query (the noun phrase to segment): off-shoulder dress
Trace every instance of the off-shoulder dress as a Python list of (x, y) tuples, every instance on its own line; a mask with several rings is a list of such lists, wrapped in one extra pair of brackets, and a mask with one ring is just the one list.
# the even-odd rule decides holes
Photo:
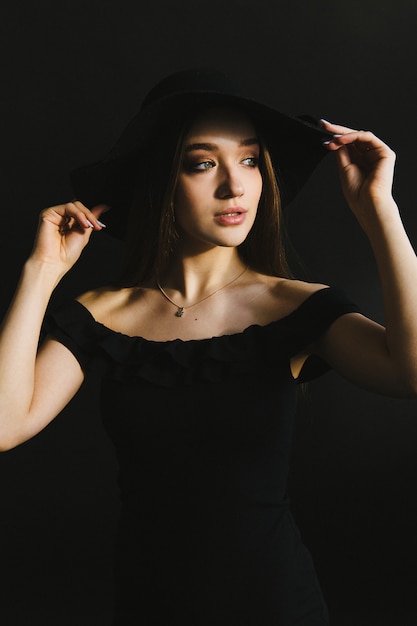
[(329, 367), (314, 355), (308, 359), (297, 381), (291, 374), (290, 359), (322, 334), (341, 315), (359, 310), (337, 287), (319, 288), (288, 316), (263, 326), (253, 325), (239, 333), (198, 340), (152, 341), (119, 333), (97, 322), (83, 305), (74, 300), (48, 315), (47, 330), (73, 352), (86, 373), (95, 369), (102, 377), (100, 406), (105, 427), (114, 444), (118, 457), (121, 513), (115, 561), (116, 607), (114, 626), (322, 626), (328, 624), (327, 610), (309, 551), (305, 547), (289, 507), (287, 484), (298, 384), (322, 375)]

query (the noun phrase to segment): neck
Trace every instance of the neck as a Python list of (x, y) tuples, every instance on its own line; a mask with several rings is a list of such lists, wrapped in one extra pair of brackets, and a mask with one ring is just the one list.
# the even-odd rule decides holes
[(181, 300), (186, 307), (188, 302), (193, 302), (230, 281), (245, 269), (245, 265), (239, 257), (236, 249), (219, 247), (198, 255), (173, 255), (167, 268), (159, 278), (160, 283), (166, 288), (172, 290), (181, 296)]

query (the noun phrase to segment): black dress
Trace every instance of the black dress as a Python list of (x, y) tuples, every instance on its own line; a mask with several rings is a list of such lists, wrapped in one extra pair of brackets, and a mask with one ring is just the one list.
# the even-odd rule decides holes
[(116, 584), (116, 626), (323, 626), (328, 624), (327, 610), (308, 550), (303, 544), (288, 506), (287, 481), (298, 382), (316, 377), (328, 369), (325, 363), (311, 356), (297, 381), (291, 376), (290, 359), (321, 334), (341, 315), (358, 309), (335, 288), (324, 288), (313, 294), (291, 314), (265, 326), (253, 325), (240, 333), (200, 340), (156, 342), (118, 333), (98, 323), (80, 303), (74, 301), (48, 318), (49, 331), (72, 351), (86, 372), (97, 367), (102, 374), (101, 407), (104, 424), (115, 446), (120, 467), (121, 517), (115, 564)]

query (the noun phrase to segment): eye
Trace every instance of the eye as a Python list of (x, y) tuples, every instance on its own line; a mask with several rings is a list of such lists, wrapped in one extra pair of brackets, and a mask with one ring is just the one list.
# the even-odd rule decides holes
[(215, 165), (213, 161), (207, 160), (208, 161), (203, 161), (192, 164), (192, 169), (200, 171), (202, 171), (210, 169), (215, 166)]
[(243, 163), (248, 166), (254, 168), (258, 166), (259, 162), (259, 158), (257, 157), (246, 157), (248, 158), (243, 159)]
[(186, 159), (184, 163), (184, 169), (190, 173), (195, 172), (202, 172), (207, 171), (215, 167), (215, 162), (209, 159), (203, 160), (196, 159), (190, 158), (192, 159)]

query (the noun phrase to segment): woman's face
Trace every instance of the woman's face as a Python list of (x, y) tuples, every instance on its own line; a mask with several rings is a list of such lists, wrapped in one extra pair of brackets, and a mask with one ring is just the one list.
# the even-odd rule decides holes
[(258, 164), (260, 147), (253, 125), (243, 113), (237, 110), (225, 108), (216, 108), (206, 112), (195, 120), (185, 139), (183, 160), (181, 166), (175, 196), (175, 210), (176, 226), (180, 236), (180, 242), (208, 247), (217, 246), (237, 246), (245, 240), (254, 222), (262, 190), (262, 178)]

